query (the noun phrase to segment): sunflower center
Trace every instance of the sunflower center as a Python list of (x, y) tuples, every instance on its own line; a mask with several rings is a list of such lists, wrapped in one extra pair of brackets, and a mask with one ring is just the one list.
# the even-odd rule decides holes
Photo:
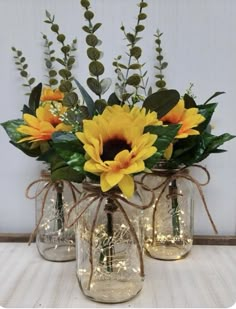
[(103, 146), (103, 152), (101, 156), (101, 159), (104, 161), (110, 161), (114, 160), (115, 156), (120, 152), (124, 150), (131, 150), (131, 145), (127, 143), (127, 141), (123, 139), (115, 138), (105, 142)]

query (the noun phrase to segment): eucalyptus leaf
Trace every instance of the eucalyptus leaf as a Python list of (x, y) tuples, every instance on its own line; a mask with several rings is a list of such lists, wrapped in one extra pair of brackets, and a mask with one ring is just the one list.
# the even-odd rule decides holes
[(105, 78), (103, 79), (102, 79), (100, 83), (102, 91), (101, 90), (101, 94), (103, 94), (108, 91), (112, 83), (112, 79), (110, 78)]
[(78, 95), (74, 92), (69, 92), (71, 93), (66, 93), (63, 99), (63, 105), (68, 107), (72, 107), (76, 105), (78, 102)]
[(102, 91), (102, 89), (101, 85), (97, 79), (90, 77), (92, 78), (88, 78), (87, 80), (87, 84), (91, 91), (93, 91), (95, 94), (100, 95), (101, 95)]

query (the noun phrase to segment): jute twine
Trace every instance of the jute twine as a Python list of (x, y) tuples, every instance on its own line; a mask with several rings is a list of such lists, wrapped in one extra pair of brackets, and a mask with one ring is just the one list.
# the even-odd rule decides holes
[[(89, 250), (90, 274), (88, 284), (88, 291), (91, 285), (94, 269), (93, 252), (93, 238), (99, 211), (104, 200), (112, 201), (115, 206), (115, 208), (119, 209), (124, 218), (125, 221), (129, 227), (132, 236), (135, 244), (136, 244), (139, 257), (140, 265), (140, 276), (144, 277), (144, 265), (142, 251), (142, 247), (139, 242), (137, 234), (133, 225), (132, 224), (126, 211), (122, 204), (123, 203), (140, 210), (146, 209), (152, 206), (155, 200), (154, 192), (142, 183), (136, 181), (135, 184), (141, 186), (143, 190), (151, 192), (151, 198), (149, 203), (145, 205), (139, 205), (126, 199), (126, 198), (121, 195), (119, 190), (115, 188), (110, 190), (106, 192), (101, 192), (100, 186), (92, 184), (88, 182), (83, 182), (83, 188), (85, 192), (81, 198), (72, 206), (68, 213), (68, 221), (73, 210), (78, 206), (85, 200), (89, 200), (88, 204), (85, 207), (77, 216), (68, 226), (69, 227), (73, 226), (93, 203), (97, 202), (95, 213), (94, 217), (92, 219), (92, 223), (90, 231)], [(115, 212), (113, 208), (112, 212), (110, 209), (105, 207), (105, 211), (106, 211), (112, 214)]]
[[(203, 205), (215, 234), (219, 234), (218, 233), (216, 226), (212, 218), (207, 205), (202, 188), (208, 184), (210, 180), (210, 174), (206, 168), (197, 164), (195, 164), (190, 167), (194, 167), (200, 169), (204, 172), (207, 177), (206, 181), (203, 183), (199, 182), (196, 178), (192, 177), (188, 172), (187, 167), (184, 167), (177, 170), (162, 170), (154, 169), (152, 173), (148, 174), (144, 174), (141, 178), (141, 183), (143, 183), (146, 178), (152, 176), (156, 177), (157, 176), (165, 178), (165, 180), (155, 187), (151, 188), (152, 192), (153, 191), (160, 189), (160, 193), (157, 196), (154, 203), (154, 208), (152, 216), (152, 225), (153, 229), (152, 234), (152, 242), (154, 242), (155, 233), (156, 217), (157, 208), (160, 201), (165, 191), (168, 187), (171, 182), (178, 179), (185, 179), (189, 181), (195, 185), (198, 191), (202, 201)], [(173, 191), (173, 193), (166, 196), (168, 198), (176, 198), (178, 194), (177, 192)]]
[[(29, 246), (32, 242), (38, 230), (44, 215), (44, 212), (47, 198), (50, 191), (50, 190), (54, 190), (58, 192), (62, 193), (63, 189), (65, 186), (67, 184), (71, 192), (73, 200), (73, 205), (75, 204), (77, 200), (76, 196), (76, 192), (81, 193), (70, 181), (62, 180), (53, 181), (50, 179), (50, 175), (48, 172), (42, 171), (41, 174), (41, 178), (38, 179), (30, 183), (26, 189), (26, 190), (25, 194), (28, 199), (35, 199), (41, 195), (42, 195), (42, 204), (41, 209), (40, 218), (39, 218), (35, 228), (31, 234), (29, 240), (28, 244)], [(37, 190), (32, 194), (30, 194), (30, 192), (34, 187), (40, 183), (44, 184), (43, 185), (42, 187), (38, 192)]]

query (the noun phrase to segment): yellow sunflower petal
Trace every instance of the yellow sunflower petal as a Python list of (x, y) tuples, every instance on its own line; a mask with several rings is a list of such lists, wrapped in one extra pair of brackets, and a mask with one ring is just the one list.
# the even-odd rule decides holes
[(164, 154), (165, 159), (168, 160), (171, 158), (173, 151), (173, 143), (170, 143), (170, 144), (165, 151)]
[(111, 189), (113, 187), (107, 182), (106, 177), (106, 173), (102, 173), (100, 179), (101, 190), (104, 192), (105, 192)]
[(132, 196), (134, 192), (134, 182), (133, 177), (132, 177), (129, 175), (125, 175), (122, 179), (118, 184), (119, 187), (122, 192), (125, 196), (129, 198), (132, 197)]
[(123, 177), (123, 173), (119, 171), (117, 172), (110, 171), (106, 173), (105, 176), (107, 183), (112, 187), (118, 184)]
[(38, 119), (34, 116), (29, 114), (24, 114), (23, 117), (24, 121), (28, 124), (27, 125), (36, 129), (40, 128), (39, 127), (39, 123)]

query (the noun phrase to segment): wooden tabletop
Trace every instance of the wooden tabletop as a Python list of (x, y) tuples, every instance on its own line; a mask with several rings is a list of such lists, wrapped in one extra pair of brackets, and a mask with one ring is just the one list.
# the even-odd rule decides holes
[(43, 308), (57, 308), (61, 307), (70, 308), (76, 307), (79, 308), (96, 307), (100, 308), (123, 307), (135, 308), (158, 307), (180, 307), (184, 308), (199, 307), (228, 307), (233, 305), (236, 301), (236, 246), (205, 246), (195, 245), (189, 255), (184, 259), (176, 261), (158, 261), (145, 256), (145, 271), (146, 275), (143, 289), (137, 297), (130, 301), (125, 303), (113, 305), (106, 305), (93, 302), (82, 295), (75, 274), (75, 261), (61, 263), (51, 262), (44, 260), (40, 257), (34, 243), (29, 247), (24, 243), (0, 243), (0, 306), (8, 308), (10, 307)]

